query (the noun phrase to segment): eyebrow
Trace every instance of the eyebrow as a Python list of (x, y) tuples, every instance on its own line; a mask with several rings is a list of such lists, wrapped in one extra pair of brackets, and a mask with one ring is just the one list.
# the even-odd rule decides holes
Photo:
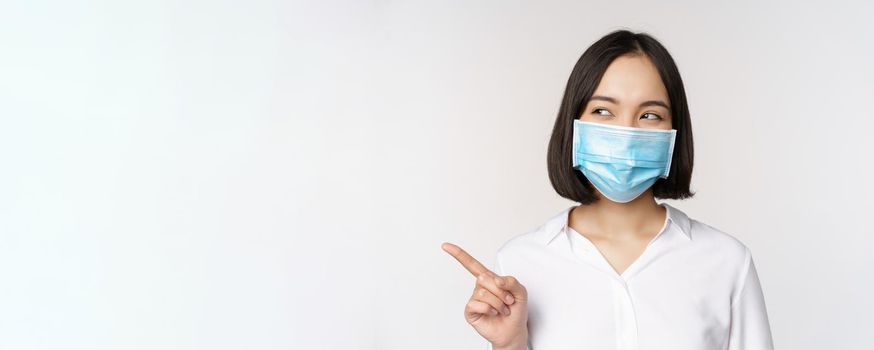
[[(671, 111), (670, 107), (664, 102), (660, 100), (649, 100), (643, 102), (639, 105), (640, 107), (649, 106), (661, 106)], [(595, 95), (590, 98), (590, 100), (601, 100), (610, 102), (618, 105), (618, 100), (612, 97), (597, 95)]]

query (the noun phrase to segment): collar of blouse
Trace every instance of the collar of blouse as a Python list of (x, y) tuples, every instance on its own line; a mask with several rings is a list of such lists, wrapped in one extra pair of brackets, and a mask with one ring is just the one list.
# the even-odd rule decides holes
[[(544, 226), (543, 235), (544, 244), (547, 245), (560, 233), (567, 227), (569, 213), (574, 206), (566, 208), (560, 213), (549, 219)], [(674, 225), (684, 234), (682, 235), (691, 241), (691, 223), (689, 217), (682, 211), (666, 203), (659, 203), (667, 209), (667, 220), (669, 225)]]

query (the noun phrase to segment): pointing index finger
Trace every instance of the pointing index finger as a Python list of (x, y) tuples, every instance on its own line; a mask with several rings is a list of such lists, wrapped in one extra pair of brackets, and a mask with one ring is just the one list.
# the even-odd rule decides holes
[(442, 249), (454, 257), (458, 261), (472, 274), (476, 277), (482, 273), (490, 270), (474, 258), (461, 248), (451, 243), (445, 242), (441, 246)]

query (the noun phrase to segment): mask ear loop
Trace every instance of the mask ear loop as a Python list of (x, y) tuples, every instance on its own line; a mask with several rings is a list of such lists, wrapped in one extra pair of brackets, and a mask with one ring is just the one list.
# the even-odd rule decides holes
[(672, 129), (670, 144), (669, 150), (667, 155), (668, 159), (668, 160), (665, 172), (663, 178), (668, 178), (668, 176), (670, 172), (672, 162), (674, 146), (675, 146), (676, 134), (676, 129)]
[(576, 153), (579, 146), (578, 133), (578, 129), (577, 120), (573, 120), (572, 131), (572, 151), (571, 155), (572, 161), (572, 167), (575, 167), (574, 168), (578, 165), (577, 162)]

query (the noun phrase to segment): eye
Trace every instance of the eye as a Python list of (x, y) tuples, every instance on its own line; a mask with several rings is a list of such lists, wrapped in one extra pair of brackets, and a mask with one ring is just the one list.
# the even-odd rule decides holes
[[(592, 110), (592, 114), (600, 115), (604, 116), (606, 115), (610, 115), (608, 111), (606, 109), (602, 108), (596, 108)], [(600, 112), (598, 111), (604, 111), (608, 113), (606, 114), (598, 113)]]
[(652, 113), (644, 113), (643, 117), (644, 116), (648, 115), (656, 117), (654, 119), (652, 118), (646, 118), (644, 119), (656, 120), (660, 120), (664, 119), (660, 116), (656, 114)]

